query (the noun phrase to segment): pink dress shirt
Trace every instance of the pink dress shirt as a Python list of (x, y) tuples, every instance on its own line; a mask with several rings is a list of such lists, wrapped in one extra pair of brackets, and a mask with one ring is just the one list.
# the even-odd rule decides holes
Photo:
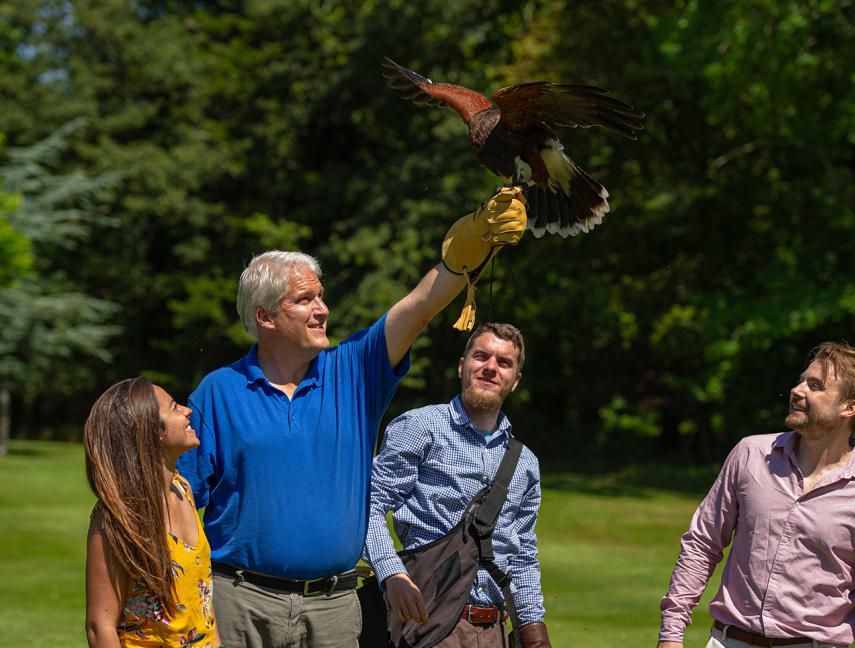
[(730, 453), (716, 481), (694, 515), (689, 528), (681, 540), (682, 548), (672, 575), (667, 595), (661, 600), (660, 640), (682, 641), (686, 626), (691, 622), (691, 609), (697, 604), (726, 546), (732, 543), (719, 590), (709, 607), (713, 619), (774, 638), (804, 637), (843, 646), (853, 643), (855, 582), (855, 451), (842, 471), (827, 475), (810, 493), (804, 494), (803, 481), (794, 452), (795, 432), (744, 437)]

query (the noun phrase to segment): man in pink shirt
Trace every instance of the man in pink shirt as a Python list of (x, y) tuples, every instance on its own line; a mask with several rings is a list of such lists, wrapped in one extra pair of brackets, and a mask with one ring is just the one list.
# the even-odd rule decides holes
[(812, 360), (790, 393), (789, 410), (785, 423), (793, 431), (742, 438), (729, 455), (715, 483), (695, 513), (688, 530), (681, 539), (682, 547), (666, 594), (661, 603), (662, 618), (658, 648), (682, 648), (685, 628), (691, 621), (691, 615), (727, 545), (731, 545), (720, 588), (709, 607), (714, 623), (707, 648), (747, 648), (751, 646), (789, 646), (793, 648), (840, 648), (852, 645), (855, 623), (855, 457), (852, 435), (855, 418), (855, 349), (845, 344), (825, 343), (814, 349)]

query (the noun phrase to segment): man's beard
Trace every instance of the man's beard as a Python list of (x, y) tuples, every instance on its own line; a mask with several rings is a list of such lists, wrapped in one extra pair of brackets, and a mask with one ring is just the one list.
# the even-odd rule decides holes
[(510, 390), (504, 390), (501, 392), (489, 391), (478, 388), (475, 384), (471, 384), (461, 392), (461, 399), (466, 409), (474, 413), (487, 413), (496, 411), (500, 409)]
[(801, 421), (790, 421), (790, 417), (784, 418), (784, 424), (797, 434), (808, 439), (820, 439), (827, 436), (832, 427), (832, 421), (817, 421), (809, 416), (805, 419)]
[(825, 437), (833, 427), (834, 421), (830, 419), (825, 420), (814, 412), (806, 413), (803, 417), (788, 415), (785, 419), (785, 425), (789, 427), (798, 434), (809, 439), (815, 439)]

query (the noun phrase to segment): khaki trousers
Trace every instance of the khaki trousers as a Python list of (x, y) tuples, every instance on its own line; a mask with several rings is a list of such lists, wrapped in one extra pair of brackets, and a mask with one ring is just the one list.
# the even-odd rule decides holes
[(358, 648), (358, 640), (361, 629), (361, 614), (355, 590), (336, 592), (329, 596), (322, 594), (306, 596), (267, 588), (219, 574), (214, 572), (214, 608), (223, 644), (228, 648)]
[[(460, 619), (451, 634), (434, 648), (507, 648), (508, 642), (506, 627), (504, 623), (497, 623), (487, 627), (472, 625), (468, 621)], [(503, 640), (502, 633), (506, 634)]]

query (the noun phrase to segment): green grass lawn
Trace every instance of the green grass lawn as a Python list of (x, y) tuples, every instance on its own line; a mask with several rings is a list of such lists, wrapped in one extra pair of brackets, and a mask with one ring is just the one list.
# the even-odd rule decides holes
[[(547, 624), (555, 646), (596, 646), (604, 648), (656, 646), (659, 620), (658, 603), (664, 593), (679, 549), (679, 538), (686, 528), (700, 497), (639, 488), (632, 494), (587, 493), (590, 482), (581, 478), (573, 479), (579, 486), (548, 487), (556, 482), (555, 475), (546, 477), (541, 512), (537, 529), (547, 614)], [(714, 588), (709, 588), (687, 633), (686, 646), (705, 646), (711, 621), (705, 608)]]
[[(573, 646), (628, 648), (655, 646), (658, 623), (658, 603), (665, 590), (679, 547), (679, 540), (701, 495), (695, 486), (689, 495), (637, 484), (657, 483), (628, 472), (594, 478), (573, 474), (550, 474), (544, 479), (544, 496), (538, 528), (548, 624), (555, 648)], [(86, 484), (80, 445), (37, 442), (13, 442), (11, 455), (0, 458), (0, 647), (65, 648), (86, 645), (83, 629), (85, 538), (93, 498)], [(695, 613), (695, 621), (687, 636), (687, 646), (703, 646), (710, 622), (705, 607), (709, 592)], [(677, 474), (671, 480), (683, 486)], [(694, 484), (705, 480), (694, 475)]]
[(81, 445), (29, 442), (13, 442), (9, 456), (0, 458), (0, 646), (40, 647), (53, 646), (60, 648), (86, 645), (84, 630), (84, 575), (86, 535), (89, 513), (94, 500), (88, 489), (83, 464), (83, 451)]

